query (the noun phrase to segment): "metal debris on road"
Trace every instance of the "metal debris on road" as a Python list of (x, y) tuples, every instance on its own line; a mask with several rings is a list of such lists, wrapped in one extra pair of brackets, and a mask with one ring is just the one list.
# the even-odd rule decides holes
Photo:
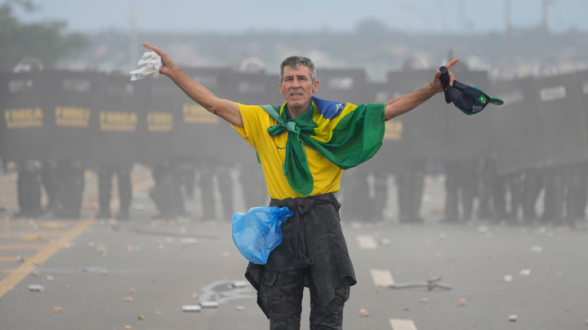
[(435, 277), (429, 279), (425, 282), (417, 282), (399, 283), (393, 284), (395, 285), (391, 288), (398, 289), (418, 287), (425, 287), (430, 291), (438, 287), (443, 289), (450, 290), (453, 288), (450, 284), (440, 282), (441, 278), (442, 277)]
[(509, 321), (512, 322), (516, 322), (517, 320), (517, 315), (515, 314), (511, 314), (513, 315), (509, 315)]
[(184, 305), (182, 308), (183, 312), (200, 312), (202, 307), (199, 305)]
[(209, 301), (205, 302), (200, 302), (200, 306), (203, 308), (217, 308), (219, 305), (219, 303), (215, 301)]
[(198, 243), (198, 239), (194, 238), (183, 238), (180, 241), (182, 242), (180, 243), (186, 245), (191, 244), (196, 244)]
[(43, 292), (44, 290), (44, 286), (40, 285), (29, 285), (29, 291), (34, 292)]

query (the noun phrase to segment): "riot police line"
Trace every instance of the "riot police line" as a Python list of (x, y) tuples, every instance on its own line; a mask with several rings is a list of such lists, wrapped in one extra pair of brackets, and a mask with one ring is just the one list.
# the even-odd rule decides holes
[[(147, 79), (132, 83), (127, 75), (92, 71), (84, 72), (46, 70), (42, 71), (0, 74), (0, 102), (3, 115), (0, 119), (0, 154), (4, 163), (15, 161), (18, 169), (18, 195), (20, 215), (34, 218), (50, 211), (56, 217), (76, 218), (80, 216), (85, 169), (96, 171), (99, 185), (99, 218), (129, 218), (132, 198), (131, 173), (134, 164), (144, 164), (151, 168), (155, 185), (149, 192), (162, 218), (188, 215), (184, 199), (194, 197), (194, 185), (197, 181), (202, 193), (202, 218), (214, 218), (212, 178), (217, 177), (225, 216), (234, 210), (231, 171), (238, 167), (247, 207), (265, 205), (268, 197), (255, 153), (230, 126), (188, 98), (168, 79)], [(586, 205), (588, 146), (586, 99), (588, 92), (588, 73), (580, 72), (537, 78), (525, 78), (491, 83), (487, 72), (462, 70), (459, 79), (505, 100), (505, 106), (489, 108), (474, 116), (467, 116), (437, 96), (416, 110), (387, 122), (385, 139), (381, 151), (368, 162), (346, 172), (342, 187), (345, 217), (368, 221), (380, 220), (387, 200), (387, 177), (393, 177), (397, 189), (398, 221), (402, 223), (422, 223), (421, 209), (425, 175), (438, 171), (445, 175), (445, 221), (458, 223), (476, 219), (522, 223), (550, 222), (571, 224), (583, 219)], [(363, 69), (318, 69), (319, 88), (318, 97), (356, 104), (382, 102), (429, 84), (430, 70), (389, 71), (386, 83), (371, 82)], [(203, 68), (184, 68), (186, 73), (221, 97), (245, 104), (281, 104), (283, 100), (277, 90), (279, 75), (239, 73), (227, 68)], [(112, 181), (115, 176), (118, 180), (119, 210), (110, 210)], [(41, 189), (45, 189), (48, 199), (46, 207), (40, 204)]]

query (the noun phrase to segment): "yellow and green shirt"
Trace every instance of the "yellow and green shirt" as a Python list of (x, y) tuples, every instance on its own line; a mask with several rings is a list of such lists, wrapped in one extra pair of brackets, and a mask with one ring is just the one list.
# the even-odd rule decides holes
[(273, 116), (268, 113), (267, 106), (254, 106), (238, 104), (243, 122), (243, 128), (235, 126), (240, 135), (256, 150), (263, 170), (270, 199), (281, 199), (312, 196), (339, 191), (342, 171), (367, 160), (375, 154), (381, 145), (384, 133), (384, 104), (359, 105), (344, 104), (323, 100), (313, 97), (308, 111), (292, 120), (285, 104), (280, 107), (271, 107), (275, 112)]

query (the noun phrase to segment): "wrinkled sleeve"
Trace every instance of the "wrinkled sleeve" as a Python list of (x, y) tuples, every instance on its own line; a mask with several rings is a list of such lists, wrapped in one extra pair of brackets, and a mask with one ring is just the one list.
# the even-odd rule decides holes
[(243, 123), (243, 127), (233, 126), (240, 135), (245, 140), (252, 146), (256, 149), (256, 144), (257, 140), (256, 137), (260, 132), (262, 130), (260, 118), (259, 117), (261, 113), (265, 113), (263, 109), (259, 106), (253, 105), (248, 105), (238, 104), (242, 119)]

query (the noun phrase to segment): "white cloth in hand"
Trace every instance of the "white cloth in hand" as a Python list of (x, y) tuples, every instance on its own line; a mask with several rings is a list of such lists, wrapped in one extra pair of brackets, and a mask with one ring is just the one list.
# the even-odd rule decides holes
[(157, 78), (162, 67), (162, 63), (161, 58), (157, 53), (153, 52), (145, 52), (142, 57), (138, 64), (139, 65), (146, 65), (137, 70), (130, 72), (131, 76), (131, 81), (134, 81), (150, 76)]

